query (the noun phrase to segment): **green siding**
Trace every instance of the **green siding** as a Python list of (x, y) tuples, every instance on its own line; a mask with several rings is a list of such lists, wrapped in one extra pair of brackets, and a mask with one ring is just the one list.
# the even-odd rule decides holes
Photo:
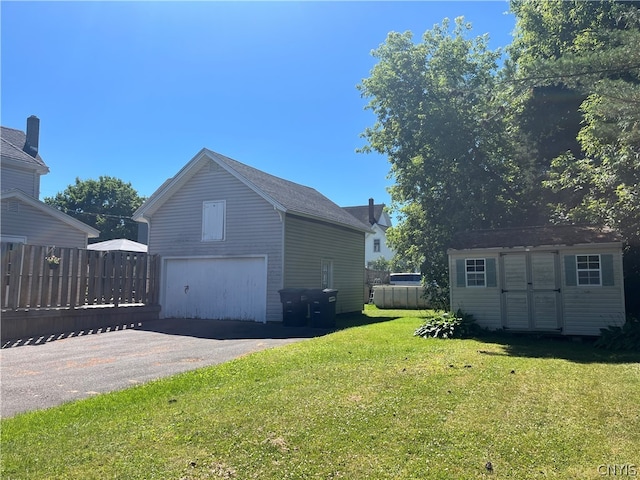
[(496, 287), (497, 285), (496, 258), (486, 258), (486, 287)]
[(336, 313), (361, 311), (364, 303), (364, 233), (288, 214), (285, 221), (284, 288), (321, 288), (321, 260), (331, 260), (333, 264), (333, 288), (338, 290)]
[(576, 258), (576, 255), (564, 255), (565, 269), (565, 282), (566, 286), (577, 286)]
[(465, 264), (465, 259), (456, 259), (456, 286), (462, 288), (466, 287)]
[(601, 257), (602, 279), (602, 286), (614, 286), (615, 284), (614, 278), (613, 255), (609, 254), (602, 254)]

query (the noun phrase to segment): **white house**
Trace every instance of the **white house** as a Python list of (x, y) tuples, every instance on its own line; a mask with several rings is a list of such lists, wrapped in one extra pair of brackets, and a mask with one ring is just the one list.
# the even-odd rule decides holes
[(365, 239), (365, 266), (369, 266), (373, 262), (382, 258), (386, 260), (391, 260), (396, 253), (387, 245), (386, 232), (391, 225), (390, 215), (386, 212), (384, 204), (374, 204), (374, 199), (370, 197), (368, 205), (347, 207), (342, 207), (348, 212), (362, 222), (371, 226), (371, 232), (366, 234)]

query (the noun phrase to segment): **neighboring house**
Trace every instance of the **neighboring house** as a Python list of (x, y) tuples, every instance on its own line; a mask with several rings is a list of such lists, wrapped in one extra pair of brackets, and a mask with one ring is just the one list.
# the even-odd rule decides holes
[(40, 177), (50, 171), (38, 153), (39, 139), (39, 119), (31, 115), (27, 120), (27, 132), (1, 126), (0, 176), (1, 188), (0, 200), (1, 210), (0, 234), (2, 242), (22, 243), (49, 246), (86, 248), (89, 239), (98, 237), (99, 231), (53, 208), (38, 200), (40, 193)]
[(172, 178), (165, 182), (133, 215), (134, 220), (148, 224), (148, 253), (161, 255), (161, 318), (241, 319), (259, 321), (282, 321), (282, 306), (279, 290), (285, 288), (337, 288), (336, 313), (361, 311), (363, 303), (364, 269), (364, 237), (370, 228), (315, 190), (268, 174), (204, 148)]
[(450, 298), (452, 311), (461, 310), (472, 315), (481, 326), (491, 329), (506, 329), (514, 331), (555, 332), (567, 335), (600, 335), (600, 329), (612, 325), (622, 325), (625, 321), (625, 306), (622, 263), (622, 244), (620, 236), (611, 230), (593, 227), (571, 226), (546, 226), (537, 227), (465, 232), (455, 237), (449, 250)]
[(390, 260), (394, 257), (395, 253), (388, 245), (386, 239), (386, 231), (391, 225), (391, 220), (383, 205), (385, 204), (374, 204), (374, 199), (370, 197), (368, 205), (360, 206), (342, 207), (348, 212), (363, 223), (371, 226), (371, 232), (366, 234), (365, 239), (365, 266), (369, 266), (373, 262), (382, 258), (386, 260)]

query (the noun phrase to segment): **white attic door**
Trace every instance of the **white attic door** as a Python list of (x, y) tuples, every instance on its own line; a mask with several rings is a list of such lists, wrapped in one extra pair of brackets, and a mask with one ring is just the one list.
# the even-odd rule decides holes
[(219, 201), (207, 201), (203, 202), (202, 227), (202, 241), (219, 241), (224, 240), (225, 212), (226, 208), (226, 203), (223, 199)]

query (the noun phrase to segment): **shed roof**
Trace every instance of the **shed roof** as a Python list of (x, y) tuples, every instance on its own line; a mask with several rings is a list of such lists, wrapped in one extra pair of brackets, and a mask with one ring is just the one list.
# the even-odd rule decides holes
[(505, 248), (568, 245), (578, 245), (604, 243), (621, 242), (622, 238), (618, 233), (605, 227), (591, 226), (561, 225), (548, 225), (532, 227), (519, 227), (489, 230), (466, 231), (455, 234), (451, 243), (451, 249), (458, 250), (468, 249), (501, 247)]
[(298, 184), (272, 175), (205, 148), (201, 150), (198, 154), (173, 177), (163, 184), (133, 215), (134, 220), (145, 221), (145, 215), (151, 215), (208, 161), (212, 161), (221, 167), (268, 201), (277, 209), (286, 213), (299, 215), (325, 221), (361, 231), (370, 231), (369, 226), (363, 223), (313, 188)]

